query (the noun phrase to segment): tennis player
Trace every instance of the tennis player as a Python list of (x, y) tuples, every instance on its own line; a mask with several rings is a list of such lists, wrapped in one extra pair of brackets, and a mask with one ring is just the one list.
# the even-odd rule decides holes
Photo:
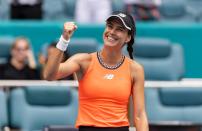
[[(148, 131), (148, 122), (145, 109), (144, 94), (144, 72), (143, 67), (134, 60), (133, 60), (133, 48), (132, 48), (136, 31), (135, 23), (131, 15), (121, 12), (115, 12), (106, 19), (106, 27), (103, 34), (104, 47), (100, 51), (89, 54), (85, 53), (80, 53), (73, 56), (68, 59), (63, 63), (61, 63), (62, 56), (68, 47), (69, 42), (74, 32), (77, 28), (77, 25), (73, 22), (68, 22), (64, 23), (64, 30), (56, 47), (53, 53), (48, 57), (48, 61), (43, 74), (45, 79), (50, 80), (60, 79), (76, 72), (79, 83), (79, 104), (78, 117), (76, 123), (76, 127), (78, 127), (80, 131), (129, 131), (128, 109), (129, 97), (132, 95), (134, 106), (134, 118), (136, 131)], [(122, 49), (126, 44), (130, 58), (123, 55)]]

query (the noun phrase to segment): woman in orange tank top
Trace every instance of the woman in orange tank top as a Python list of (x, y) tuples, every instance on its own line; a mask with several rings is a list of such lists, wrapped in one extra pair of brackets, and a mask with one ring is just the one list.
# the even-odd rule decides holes
[[(66, 49), (73, 33), (77, 28), (74, 22), (65, 22), (63, 32), (53, 54), (50, 55), (46, 66), (43, 73), (44, 79), (53, 80), (62, 78), (76, 72), (79, 83), (79, 106), (78, 117), (76, 123), (76, 127), (78, 127), (80, 131), (129, 131), (128, 108), (129, 98), (132, 94), (134, 109), (134, 123), (137, 131), (148, 131), (148, 122), (145, 109), (144, 96), (144, 71), (142, 66), (133, 60), (133, 48), (132, 48), (136, 31), (135, 23), (131, 15), (121, 12), (115, 12), (106, 19), (106, 27), (103, 36), (104, 45), (101, 51), (89, 54), (85, 53), (77, 54), (71, 57), (63, 63), (60, 64), (63, 53)], [(127, 45), (127, 49), (129, 53), (130, 58), (123, 55), (122, 51), (123, 45)]]

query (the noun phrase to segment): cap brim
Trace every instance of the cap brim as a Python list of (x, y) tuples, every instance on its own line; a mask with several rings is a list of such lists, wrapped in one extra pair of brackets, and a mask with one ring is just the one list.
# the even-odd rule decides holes
[(112, 18), (119, 18), (117, 19), (121, 20), (122, 23), (126, 29), (131, 30), (131, 28), (127, 26), (123, 19), (123, 18), (118, 15), (110, 15), (107, 19), (107, 21)]

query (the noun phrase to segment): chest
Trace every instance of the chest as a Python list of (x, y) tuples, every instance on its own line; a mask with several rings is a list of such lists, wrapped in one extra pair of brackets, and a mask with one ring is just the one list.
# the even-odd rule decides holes
[(80, 90), (80, 94), (82, 97), (95, 98), (107, 98), (119, 100), (123, 100), (123, 99), (127, 100), (131, 93), (131, 88), (132, 86), (130, 77), (130, 73), (127, 71), (123, 72), (123, 70), (120, 74), (120, 71), (107, 71), (103, 72), (99, 70), (94, 69), (89, 72), (87, 76), (84, 76), (84, 79), (81, 81), (79, 89)]
[(22, 68), (24, 69), (18, 70), (16, 69), (11, 66), (7, 66), (4, 70), (4, 78), (7, 79), (27, 79), (29, 75), (30, 72), (29, 71), (27, 68)]

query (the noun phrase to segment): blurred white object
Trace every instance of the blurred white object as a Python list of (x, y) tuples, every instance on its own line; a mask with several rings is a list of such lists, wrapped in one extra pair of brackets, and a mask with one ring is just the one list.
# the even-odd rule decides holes
[(111, 2), (110, 0), (99, 0), (101, 1), (95, 0), (77, 0), (76, 6), (75, 13), (76, 22), (84, 24), (95, 23), (99, 23), (97, 24), (103, 23), (101, 24), (105, 23), (106, 18), (110, 15), (112, 11)]
[(153, 5), (160, 6), (162, 2), (161, 0), (125, 0), (125, 3), (128, 4), (140, 4), (143, 5), (141, 4), (146, 5)]

